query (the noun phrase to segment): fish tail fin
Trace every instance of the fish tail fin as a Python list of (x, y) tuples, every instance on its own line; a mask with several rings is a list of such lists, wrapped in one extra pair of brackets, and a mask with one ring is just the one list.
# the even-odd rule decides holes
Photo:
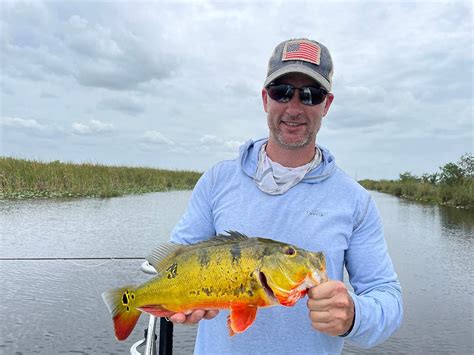
[(114, 328), (116, 338), (120, 341), (127, 339), (127, 338), (133, 330), (142, 312), (138, 310), (135, 305), (135, 294), (136, 288), (133, 286), (126, 286), (124, 287), (110, 290), (103, 293), (102, 297), (111, 315), (112, 315)]

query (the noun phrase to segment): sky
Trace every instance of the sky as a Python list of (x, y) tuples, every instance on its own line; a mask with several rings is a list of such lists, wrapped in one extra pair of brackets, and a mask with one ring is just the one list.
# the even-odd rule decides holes
[(1, 47), (0, 156), (40, 160), (204, 171), (220, 160), (236, 158), (239, 146), (248, 140), (266, 137), (269, 133), (260, 96), (268, 61), (275, 46), (286, 39), (304, 37), (317, 40), (329, 48), (334, 62), (333, 92), (335, 99), (317, 137), (317, 143), (327, 148), (335, 155), (337, 164), (349, 175), (358, 179), (394, 179), (406, 171), (419, 175), (438, 171), (440, 166), (473, 152), (473, 15), (470, 1), (263, 1), (35, 1), (1, 2)]

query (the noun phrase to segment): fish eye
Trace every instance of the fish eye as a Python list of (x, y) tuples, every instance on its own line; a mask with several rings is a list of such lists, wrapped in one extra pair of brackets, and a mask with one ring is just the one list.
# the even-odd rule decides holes
[(293, 247), (289, 246), (287, 246), (284, 250), (284, 254), (290, 256), (294, 256), (296, 255), (296, 251)]

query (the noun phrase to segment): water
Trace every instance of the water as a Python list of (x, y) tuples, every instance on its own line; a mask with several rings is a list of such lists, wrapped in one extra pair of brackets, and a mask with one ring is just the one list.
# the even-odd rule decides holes
[[(414, 353), (419, 354), (473, 354), (473, 304), (472, 269), (474, 212), (445, 207), (417, 204), (379, 193), (373, 193), (383, 219), (390, 252), (404, 290), (405, 319), (401, 330), (385, 343), (370, 350), (361, 350), (346, 344), (344, 354)], [(100, 297), (101, 292), (119, 285), (144, 281), (149, 277), (140, 271), (141, 260), (83, 261), (0, 261), (0, 354), (59, 354), (63, 353), (102, 354), (128, 353), (130, 346), (142, 337), (142, 332), (147, 326), (147, 317), (142, 317), (130, 338), (121, 344), (115, 340), (109, 315)], [(190, 191), (159, 193), (108, 199), (42, 200), (0, 202), (1, 257), (142, 257), (159, 242), (167, 240), (171, 230), (185, 209)], [(175, 326), (174, 354), (192, 354), (196, 327)]]

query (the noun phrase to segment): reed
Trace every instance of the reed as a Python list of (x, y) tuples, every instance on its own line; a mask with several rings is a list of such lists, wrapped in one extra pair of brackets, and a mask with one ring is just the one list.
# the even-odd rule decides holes
[(419, 181), (383, 180), (379, 181), (369, 180), (364, 180), (358, 181), (361, 185), (370, 190), (374, 190), (417, 201), (442, 204), (470, 209), (474, 209), (474, 191), (473, 186), (474, 184), (472, 179), (467, 179), (456, 184), (432, 184), (428, 182)]
[(137, 194), (149, 192), (192, 189), (202, 173), (191, 171), (176, 171), (147, 168), (137, 168), (99, 165), (100, 164), (83, 164), (63, 163), (58, 161), (46, 162), (19, 159), (8, 157), (0, 157), (0, 199), (14, 199), (44, 197), (111, 197), (129, 194)]
[(408, 172), (399, 175), (399, 180), (383, 180), (379, 181), (369, 180), (363, 180), (359, 181), (365, 188), (387, 193), (401, 197), (418, 201), (436, 203), (471, 209), (474, 209), (474, 155), (467, 153), (460, 157), (457, 163), (450, 162), (440, 167), (440, 171), (432, 174), (426, 173), (419, 177)]

